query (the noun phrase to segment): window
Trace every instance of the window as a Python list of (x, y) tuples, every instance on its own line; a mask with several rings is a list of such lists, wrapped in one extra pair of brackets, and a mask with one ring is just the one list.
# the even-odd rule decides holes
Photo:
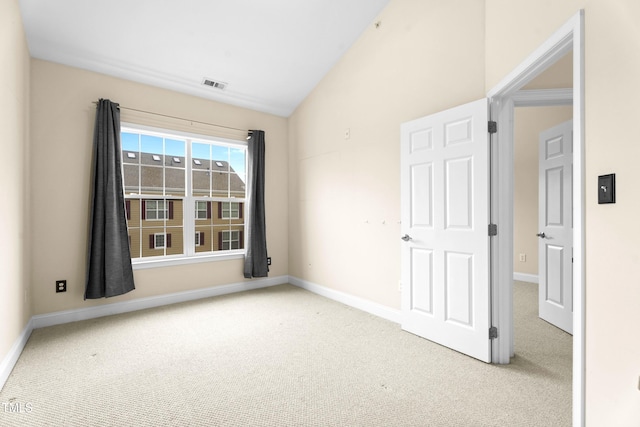
[(223, 231), (221, 239), (221, 246), (223, 250), (236, 249), (240, 249), (240, 231)]
[(198, 219), (206, 219), (210, 217), (210, 202), (202, 201), (196, 201), (196, 207), (195, 218)]
[[(160, 233), (154, 233), (152, 239), (150, 239), (150, 249), (161, 249), (165, 248), (165, 244), (169, 241), (166, 237), (170, 237), (170, 234)], [(171, 245), (166, 245), (169, 246)]]
[(170, 219), (168, 208), (169, 204), (164, 200), (144, 200), (145, 211), (142, 217), (148, 220), (162, 220), (166, 218)]
[(233, 202), (222, 202), (221, 205), (221, 218), (226, 219), (236, 219), (240, 218), (240, 204)]
[(149, 258), (155, 260), (188, 258), (240, 253), (244, 250), (244, 225), (243, 211), (246, 194), (246, 142), (211, 138), (123, 124), (121, 131), (124, 189), (131, 253), (134, 263), (142, 262)]

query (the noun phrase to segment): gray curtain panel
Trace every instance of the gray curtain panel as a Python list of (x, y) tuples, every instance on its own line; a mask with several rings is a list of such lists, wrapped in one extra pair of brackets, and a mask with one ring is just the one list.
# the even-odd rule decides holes
[(98, 102), (94, 134), (94, 145), (91, 218), (89, 234), (87, 277), (85, 292), (85, 299), (94, 299), (121, 295), (135, 289), (129, 248), (121, 167), (120, 142), (120, 113), (118, 104), (102, 99)]
[(252, 130), (250, 134), (250, 138), (248, 142), (247, 215), (246, 231), (247, 235), (247, 247), (244, 265), (244, 278), (268, 277), (266, 233), (264, 196), (265, 182), (265, 135), (263, 130)]

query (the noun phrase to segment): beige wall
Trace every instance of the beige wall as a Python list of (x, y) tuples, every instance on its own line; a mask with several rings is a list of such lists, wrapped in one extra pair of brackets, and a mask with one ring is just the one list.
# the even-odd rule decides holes
[[(401, 123), (430, 113), (484, 97), (484, 3), (473, 0), (439, 1), (415, 1), (392, 1), (377, 19), (382, 23), (377, 30), (372, 24), (290, 118), (290, 230), (289, 239), (290, 275), (394, 308), (400, 308), (399, 280), (400, 276), (400, 165), (399, 127)], [(350, 129), (350, 139), (345, 139), (345, 129)]]
[[(0, 109), (3, 156), (29, 160), (0, 169), (3, 186), (2, 199), (15, 203), (14, 209), (3, 210), (0, 266), (3, 276), (1, 357), (5, 355), (31, 314), (23, 293), (28, 292), (28, 266), (33, 266), (31, 297), (35, 314), (240, 281), (240, 263), (235, 261), (136, 271), (137, 291), (108, 301), (82, 302), (88, 199), (88, 180), (94, 100), (106, 96), (124, 105), (242, 128), (261, 128), (267, 130), (267, 214), (270, 255), (274, 257), (272, 275), (289, 274), (398, 309), (399, 305), (399, 123), (482, 97), (580, 8), (585, 8), (586, 78), (586, 373), (587, 425), (635, 426), (640, 418), (640, 393), (638, 389), (640, 341), (635, 339), (640, 323), (640, 285), (639, 210), (636, 183), (640, 182), (639, 149), (635, 126), (640, 108), (633, 95), (640, 92), (640, 32), (636, 19), (640, 14), (638, 0), (484, 0), (392, 0), (379, 17), (381, 27), (370, 27), (287, 121), (283, 119), (36, 60), (31, 63), (31, 120), (27, 111), (29, 63), (16, 0), (0, 5), (0, 85), (7, 98)], [(598, 174), (617, 173), (618, 197), (615, 205), (598, 205), (595, 197)], [(68, 278), (69, 293), (54, 295), (54, 280)], [(29, 233), (33, 233), (32, 257), (28, 262), (24, 256)], [(28, 211), (34, 212), (32, 221), (24, 222)], [(33, 147), (29, 152), (29, 120)], [(350, 129), (350, 139), (344, 139), (345, 130)]]
[[(640, 3), (635, 0), (543, 1), (517, 0), (487, 0), (487, 89), (489, 89), (582, 7), (585, 11), (585, 76), (586, 122), (585, 127), (586, 269), (586, 414), (588, 426), (614, 425), (619, 426), (636, 426), (640, 417), (640, 392), (638, 386), (640, 371), (640, 341), (636, 339), (640, 322), (640, 289), (635, 278), (640, 276), (640, 247), (637, 243), (640, 232), (640, 200), (637, 196), (636, 183), (640, 182), (640, 169), (637, 162), (640, 152), (635, 124), (640, 116), (640, 108), (633, 95), (640, 92), (640, 31), (636, 19), (640, 14)], [(616, 172), (617, 184), (617, 204), (598, 206), (596, 194), (597, 175)]]
[[(640, 147), (638, 136), (638, 119), (640, 115), (640, 105), (635, 97), (640, 91), (640, 27), (637, 19), (640, 15), (640, 3), (636, 0), (590, 1), (586, 14), (586, 219), (587, 351), (587, 414), (590, 425), (638, 426), (640, 418), (640, 340), (636, 339), (640, 325), (640, 285), (637, 280), (640, 275), (640, 199), (638, 195)], [(616, 172), (617, 204), (597, 205), (597, 176)]]
[[(108, 299), (83, 301), (89, 204), (90, 170), (95, 109), (93, 102), (101, 98), (109, 98), (123, 106), (242, 129), (263, 129), (266, 134), (266, 198), (267, 234), (269, 254), (273, 259), (270, 276), (286, 275), (288, 271), (287, 224), (287, 120), (283, 118), (214, 102), (40, 60), (32, 60), (31, 93), (31, 131), (33, 147), (31, 158), (32, 178), (31, 201), (34, 214), (31, 226), (33, 233), (32, 263), (33, 267), (33, 299), (34, 315), (72, 309), (244, 281), (242, 259), (134, 271), (136, 290), (123, 296)], [(122, 120), (161, 127), (228, 137), (244, 138), (246, 133), (224, 130), (122, 110)], [(57, 279), (68, 279), (68, 292), (57, 294), (53, 290)]]
[[(640, 393), (638, 389), (640, 341), (633, 339), (640, 324), (640, 288), (634, 279), (640, 275), (638, 199), (633, 185), (640, 181), (635, 125), (640, 109), (632, 94), (640, 93), (640, 32), (634, 18), (640, 15), (640, 4), (635, 0), (569, 0), (560, 2), (551, 0), (422, 1), (392, 0), (379, 17), (381, 28), (370, 27), (290, 118), (290, 275), (392, 307), (399, 308), (399, 127), (402, 122), (478, 98), (496, 85), (582, 7), (586, 15), (586, 282), (587, 318), (586, 343), (587, 425), (632, 426), (640, 419)], [(614, 205), (597, 205), (595, 186), (598, 174), (617, 172), (619, 201)], [(344, 140), (345, 129), (350, 129), (351, 138)]]
[[(572, 107), (568, 106), (561, 107), (524, 107), (515, 109), (514, 128), (514, 174), (515, 178), (514, 187), (514, 272), (538, 275), (538, 231), (538, 145), (539, 133), (572, 118)], [(519, 261), (519, 254), (526, 254), (526, 262)]]
[(0, 235), (0, 363), (5, 358), (12, 346), (24, 329), (32, 315), (29, 291), (29, 277), (28, 238), (29, 234), (28, 201), (28, 164), (24, 161), (29, 152), (29, 76), (30, 70), (29, 55), (17, 0), (0, 1), (0, 91), (2, 98), (0, 105), (0, 154), (3, 160), (3, 165), (0, 169)]

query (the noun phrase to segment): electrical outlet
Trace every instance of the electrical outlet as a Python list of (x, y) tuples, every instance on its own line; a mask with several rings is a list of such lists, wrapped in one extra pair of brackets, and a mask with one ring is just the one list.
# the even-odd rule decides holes
[(526, 254), (522, 253), (520, 254), (519, 255), (519, 261), (522, 262), (526, 262)]
[(269, 267), (272, 263), (272, 261), (271, 257), (267, 257), (267, 264)]
[(67, 290), (67, 281), (65, 280), (57, 280), (56, 283), (56, 293), (66, 292)]

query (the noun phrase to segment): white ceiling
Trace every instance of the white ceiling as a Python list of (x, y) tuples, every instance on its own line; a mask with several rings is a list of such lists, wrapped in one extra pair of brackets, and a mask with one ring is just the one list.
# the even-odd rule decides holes
[[(374, 20), (390, 0), (104, 0), (19, 0), (31, 56), (47, 60), (282, 116), (288, 116)], [(228, 83), (224, 92), (201, 84), (204, 77)]]

